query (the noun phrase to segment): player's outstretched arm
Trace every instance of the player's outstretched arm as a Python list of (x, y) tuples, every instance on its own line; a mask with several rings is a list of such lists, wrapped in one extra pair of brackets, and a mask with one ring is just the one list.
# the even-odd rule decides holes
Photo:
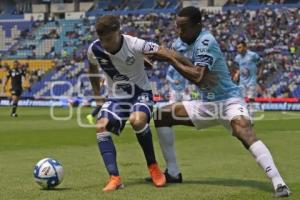
[(10, 75), (7, 75), (3, 85), (3, 90), (4, 94), (6, 91), (6, 87), (10, 78)]
[(205, 82), (210, 81), (211, 83), (215, 82), (216, 77), (212, 75), (208, 75), (208, 68), (203, 66), (198, 66), (200, 65), (194, 66), (188, 59), (174, 51), (163, 47), (159, 47), (159, 49), (155, 52), (151, 52), (150, 55), (152, 55), (154, 59), (161, 59), (166, 60), (172, 64), (176, 70), (180, 73), (187, 79), (195, 84), (200, 86)]
[(91, 76), (89, 77), (92, 87), (94, 95), (96, 98), (97, 105), (102, 105), (104, 103), (105, 99), (106, 98), (100, 98), (100, 92), (102, 87), (104, 87), (104, 78), (103, 80), (98, 76), (97, 75), (99, 74), (99, 70), (98, 66), (91, 63), (89, 63), (89, 73)]
[(149, 58), (146, 56), (144, 58), (144, 64), (146, 68), (153, 69), (153, 65)]
[(261, 80), (263, 77), (263, 72), (264, 68), (262, 62), (259, 62), (258, 67), (257, 80)]
[(232, 73), (233, 73), (232, 76), (232, 80), (236, 82), (240, 79), (239, 78), (240, 70), (235, 68)]

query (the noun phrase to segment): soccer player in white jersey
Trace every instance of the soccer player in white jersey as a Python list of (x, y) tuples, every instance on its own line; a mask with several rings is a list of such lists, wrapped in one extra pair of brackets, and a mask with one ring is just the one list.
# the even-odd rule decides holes
[[(260, 56), (256, 53), (248, 49), (245, 41), (239, 41), (237, 45), (237, 49), (238, 53), (236, 56), (234, 60), (235, 65), (234, 63), (235, 72), (233, 76), (233, 81), (238, 82), (239, 82), (239, 85), (242, 89), (244, 97), (248, 99), (250, 103), (255, 101), (256, 93), (256, 88), (257, 80), (261, 78), (262, 77), (263, 69), (262, 65), (260, 61)], [(254, 113), (252, 108), (251, 108), (249, 103), (249, 110), (252, 117)]]
[[(201, 13), (199, 9), (194, 7), (185, 7), (177, 14), (176, 21), (176, 27), (179, 37), (174, 43), (175, 51), (170, 50), (160, 47), (158, 51), (151, 53), (152, 56), (169, 61), (183, 76), (193, 83), (198, 86), (202, 99), (193, 101), (184, 101), (179, 103), (168, 105), (157, 110), (158, 113), (155, 119), (155, 125), (159, 134), (164, 134), (166, 140), (171, 139), (171, 140), (162, 142), (169, 147), (169, 151), (163, 153), (165, 159), (167, 164), (167, 170), (174, 179), (180, 173), (176, 161), (175, 152), (172, 152), (173, 148), (173, 143), (172, 139), (173, 132), (171, 127), (175, 125), (182, 125), (193, 126), (199, 129), (204, 128), (218, 124), (222, 124), (236, 137), (240, 140), (245, 147), (250, 152), (266, 174), (271, 179), (275, 192), (275, 197), (285, 197), (291, 195), (287, 186), (276, 167), (270, 152), (263, 142), (257, 138), (252, 128), (248, 111), (245, 103), (238, 86), (233, 83), (223, 54), (220, 49), (219, 45), (213, 35), (209, 32), (202, 29), (201, 17)], [(210, 75), (215, 75), (218, 81), (213, 84), (204, 80)], [(177, 53), (178, 49), (185, 49), (184, 52)], [(187, 55), (187, 59), (180, 54)]]
[[(161, 172), (156, 161), (153, 145), (151, 132), (149, 124), (152, 114), (152, 109), (153, 105), (151, 88), (144, 68), (144, 53), (148, 53), (158, 50), (158, 45), (132, 36), (121, 34), (119, 19), (117, 16), (102, 16), (96, 20), (96, 31), (99, 39), (95, 40), (89, 47), (88, 52), (88, 59), (90, 64), (89, 73), (98, 75), (100, 66), (103, 71), (107, 81), (108, 89), (108, 98), (102, 100), (104, 104), (101, 107), (96, 124), (97, 138), (99, 149), (105, 165), (110, 177), (108, 183), (103, 189), (104, 192), (113, 191), (123, 187), (116, 161), (116, 150), (112, 138), (112, 133), (119, 135), (124, 127), (128, 118), (146, 158), (149, 172), (155, 186), (159, 187), (165, 185), (166, 181), (164, 174)], [(90, 77), (94, 95), (99, 97), (100, 86), (98, 77)], [(101, 101), (101, 98), (96, 101)]]

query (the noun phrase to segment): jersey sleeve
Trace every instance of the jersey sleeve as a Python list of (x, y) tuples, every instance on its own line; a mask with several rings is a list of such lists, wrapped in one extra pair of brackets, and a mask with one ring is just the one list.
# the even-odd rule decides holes
[(92, 50), (92, 46), (93, 44), (89, 46), (87, 53), (87, 57), (89, 62), (93, 65), (98, 65), (98, 63), (97, 59)]
[(194, 54), (195, 54), (194, 59), (194, 65), (199, 66), (207, 67), (210, 71), (216, 61), (218, 54), (216, 47), (217, 49), (218, 47), (218, 45), (213, 36), (209, 35), (202, 37), (196, 44), (196, 48)]
[(138, 52), (141, 53), (145, 54), (146, 53), (152, 53), (157, 51), (159, 47), (159, 45), (155, 43), (146, 41), (142, 39), (136, 38), (136, 39), (133, 43), (133, 49)]

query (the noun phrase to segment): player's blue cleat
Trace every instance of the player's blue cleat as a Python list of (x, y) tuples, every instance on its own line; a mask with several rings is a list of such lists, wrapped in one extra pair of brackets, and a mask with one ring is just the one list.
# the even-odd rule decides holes
[(90, 114), (86, 116), (86, 118), (89, 124), (94, 125), (95, 125), (94, 118), (92, 115), (93, 114)]
[(291, 195), (291, 191), (289, 189), (286, 185), (283, 185), (279, 184), (276, 189), (275, 192), (274, 196), (278, 198), (285, 197), (289, 197)]

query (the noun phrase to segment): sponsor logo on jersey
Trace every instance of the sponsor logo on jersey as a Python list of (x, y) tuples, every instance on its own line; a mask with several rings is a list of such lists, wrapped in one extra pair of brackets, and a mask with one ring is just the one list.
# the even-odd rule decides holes
[(107, 59), (101, 58), (99, 59), (100, 65), (104, 65), (108, 64), (109, 61)]
[(206, 46), (208, 46), (209, 42), (209, 41), (210, 40), (206, 39), (202, 41), (202, 44)]
[(209, 55), (198, 55), (197, 58), (196, 63), (201, 64), (199, 65), (203, 64), (208, 65), (212, 65), (213, 63), (213, 57)]
[(199, 48), (197, 49), (197, 53), (198, 55), (202, 53), (206, 53), (208, 50), (208, 48), (204, 47), (206, 48)]
[(117, 88), (121, 88), (123, 89), (127, 88), (131, 86), (129, 82), (129, 78), (127, 76), (120, 74), (118, 74), (113, 77), (113, 82), (115, 82), (117, 86)]
[(135, 57), (133, 56), (128, 56), (126, 59), (126, 64), (129, 65), (133, 65), (135, 61)]

